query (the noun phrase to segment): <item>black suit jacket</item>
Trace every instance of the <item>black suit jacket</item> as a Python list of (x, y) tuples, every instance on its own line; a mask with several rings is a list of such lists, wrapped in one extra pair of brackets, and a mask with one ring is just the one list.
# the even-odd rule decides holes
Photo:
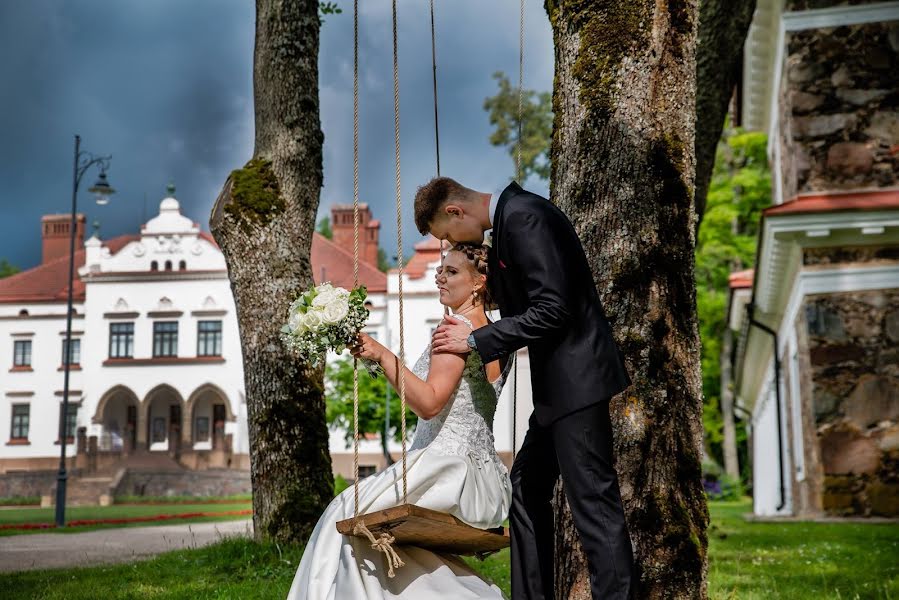
[(501, 312), (502, 319), (474, 331), (476, 346), (484, 362), (488, 363), (525, 346), (529, 349), (535, 415), (539, 424), (545, 425), (576, 410), (607, 400), (630, 385), (630, 380), (601, 305), (584, 251), (574, 228), (564, 213), (546, 199), (523, 189), (514, 181), (501, 193), (494, 217), (493, 240), (488, 262), (488, 287)]

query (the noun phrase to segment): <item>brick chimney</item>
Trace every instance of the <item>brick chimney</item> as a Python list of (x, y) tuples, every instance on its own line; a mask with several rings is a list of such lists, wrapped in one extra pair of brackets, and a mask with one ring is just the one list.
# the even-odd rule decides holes
[[(360, 223), (359, 234), (359, 242), (360, 262), (368, 263), (377, 268), (378, 262), (379, 233), (380, 225), (379, 220), (373, 219), (371, 212), (367, 204), (359, 204)], [(351, 253), (353, 252), (354, 239), (353, 228), (353, 205), (333, 205), (331, 209), (331, 222), (334, 243)]]
[[(44, 215), (41, 220), (42, 234), (42, 265), (69, 254), (71, 218), (71, 214)], [(76, 217), (76, 231), (75, 248), (76, 252), (83, 247), (85, 230), (86, 216), (79, 213)]]

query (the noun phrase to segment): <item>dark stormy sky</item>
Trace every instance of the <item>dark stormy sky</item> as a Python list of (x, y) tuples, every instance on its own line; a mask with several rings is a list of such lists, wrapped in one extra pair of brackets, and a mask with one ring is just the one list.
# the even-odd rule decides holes
[[(253, 142), (252, 67), (255, 9), (252, 0), (0, 0), (0, 256), (25, 269), (40, 263), (39, 219), (44, 214), (69, 211), (74, 133), (80, 133), (85, 151), (114, 155), (108, 181), (119, 191), (108, 206), (98, 208), (86, 190), (97, 179), (95, 169), (85, 176), (79, 196), (79, 210), (101, 222), (101, 238), (138, 231), (139, 224), (155, 214), (168, 182), (175, 182), (182, 212), (208, 229), (209, 210), (228, 172), (251, 157)], [(487, 192), (506, 182), (514, 169), (508, 153), (487, 143), (490, 129), (482, 101), (497, 90), (491, 73), (502, 69), (515, 80), (518, 68), (518, 2), (514, 0), (437, 0), (437, 46), (441, 123), (441, 171)], [(391, 4), (388, 0), (362, 0), (360, 31), (361, 155), (361, 198), (382, 221), (381, 245), (395, 253)], [(400, 89), (404, 241), (407, 249), (420, 238), (412, 223), (411, 203), (416, 187), (435, 173), (428, 1), (399, 0)], [(352, 2), (338, 0), (345, 13), (328, 17), (323, 28), (319, 65), (325, 172), (320, 215), (333, 203), (352, 202)], [(553, 72), (552, 39), (542, 2), (527, 1), (525, 87), (550, 90)], [(546, 194), (547, 184), (529, 180), (531, 189)]]

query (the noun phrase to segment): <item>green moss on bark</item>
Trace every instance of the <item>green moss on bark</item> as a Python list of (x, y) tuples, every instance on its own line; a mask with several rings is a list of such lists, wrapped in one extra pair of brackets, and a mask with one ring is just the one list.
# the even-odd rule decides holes
[(230, 215), (243, 225), (249, 223), (266, 224), (276, 215), (285, 209), (285, 202), (281, 196), (279, 184), (276, 176), (271, 167), (271, 161), (256, 157), (250, 160), (243, 168), (232, 171), (230, 177), (232, 185), (230, 202), (223, 208), (225, 212)]
[(614, 105), (612, 101), (619, 68), (624, 58), (632, 47), (644, 44), (648, 40), (649, 22), (652, 4), (644, 0), (625, 2), (610, 0), (574, 0), (558, 2), (546, 2), (546, 9), (554, 29), (559, 27), (558, 20), (563, 14), (567, 25), (580, 33), (580, 44), (577, 57), (572, 67), (572, 75), (580, 82), (580, 101), (589, 113), (601, 115), (610, 112)]

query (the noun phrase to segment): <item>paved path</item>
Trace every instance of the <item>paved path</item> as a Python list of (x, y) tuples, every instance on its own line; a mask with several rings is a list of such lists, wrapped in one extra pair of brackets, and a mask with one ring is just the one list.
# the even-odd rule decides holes
[(148, 558), (160, 553), (178, 549), (200, 547), (219, 541), (222, 537), (240, 535), (249, 536), (252, 530), (252, 522), (248, 520), (229, 521), (106, 529), (77, 533), (54, 533), (17, 535), (0, 537), (0, 572), (83, 566), (127, 562)]

